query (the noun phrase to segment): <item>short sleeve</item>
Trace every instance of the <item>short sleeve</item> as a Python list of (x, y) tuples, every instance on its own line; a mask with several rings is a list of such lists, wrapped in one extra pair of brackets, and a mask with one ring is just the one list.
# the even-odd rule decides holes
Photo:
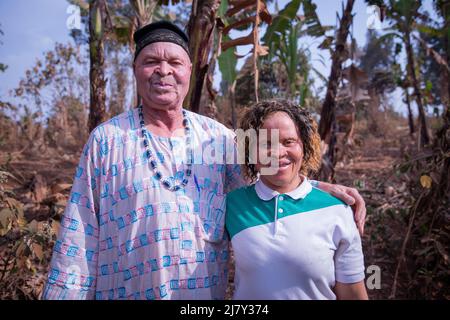
[(343, 283), (355, 283), (364, 280), (365, 276), (364, 271), (364, 260), (360, 235), (353, 220), (353, 214), (350, 207), (346, 206), (339, 218), (339, 221), (334, 233), (333, 240), (337, 245), (337, 249), (334, 256), (335, 266), (335, 273), (336, 281)]

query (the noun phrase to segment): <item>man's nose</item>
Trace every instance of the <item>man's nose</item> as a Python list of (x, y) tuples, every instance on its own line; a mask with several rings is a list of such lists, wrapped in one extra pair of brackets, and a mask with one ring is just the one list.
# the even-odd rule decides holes
[(157, 73), (162, 76), (165, 76), (171, 73), (171, 69), (169, 65), (166, 61), (161, 61), (159, 64), (157, 69), (156, 70)]

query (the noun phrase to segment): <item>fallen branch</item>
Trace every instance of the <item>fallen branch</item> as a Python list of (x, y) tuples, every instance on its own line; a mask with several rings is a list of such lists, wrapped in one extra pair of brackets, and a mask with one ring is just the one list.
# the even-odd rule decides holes
[(391, 294), (388, 299), (394, 299), (396, 294), (397, 283), (400, 266), (405, 258), (406, 245), (409, 239), (413, 224), (416, 214), (418, 205), (423, 195), (423, 193), (422, 193), (417, 201), (413, 211), (409, 222), (408, 229), (403, 242), (400, 255), (399, 261), (396, 268), (393, 284)]

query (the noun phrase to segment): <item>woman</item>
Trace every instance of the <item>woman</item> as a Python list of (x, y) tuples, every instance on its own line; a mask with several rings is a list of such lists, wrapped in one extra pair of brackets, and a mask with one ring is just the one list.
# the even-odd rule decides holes
[[(286, 100), (271, 100), (257, 103), (246, 112), (241, 121), (241, 127), (244, 131), (254, 128), (258, 136), (258, 147), (246, 142), (246, 150), (244, 172), (255, 184), (235, 190), (227, 195), (226, 226), (233, 247), (236, 267), (234, 299), (368, 299), (364, 284), (364, 264), (360, 237), (354, 222), (351, 209), (340, 200), (312, 186), (307, 177), (308, 172), (318, 170), (320, 163), (320, 140), (315, 123), (308, 112), (302, 108)], [(275, 170), (270, 171), (269, 165), (267, 159), (275, 160)], [(272, 133), (279, 133), (278, 139), (271, 141)], [(262, 141), (261, 137), (267, 137), (267, 141)]]

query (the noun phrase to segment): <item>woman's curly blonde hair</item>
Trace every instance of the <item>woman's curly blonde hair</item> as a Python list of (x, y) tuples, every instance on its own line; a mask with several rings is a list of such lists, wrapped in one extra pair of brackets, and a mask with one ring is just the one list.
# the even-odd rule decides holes
[[(258, 102), (252, 105), (243, 115), (240, 121), (240, 128), (245, 131), (250, 129), (254, 129), (258, 132), (263, 125), (264, 121), (268, 116), (277, 112), (284, 112), (290, 117), (296, 126), (300, 138), (303, 144), (303, 161), (300, 169), (300, 173), (305, 175), (316, 172), (320, 167), (321, 162), (320, 139), (317, 128), (317, 124), (308, 111), (303, 107), (285, 99), (273, 99)], [(243, 166), (244, 177), (253, 183), (256, 179), (258, 173), (254, 164), (250, 164), (250, 149), (248, 139), (245, 140), (245, 162)]]

